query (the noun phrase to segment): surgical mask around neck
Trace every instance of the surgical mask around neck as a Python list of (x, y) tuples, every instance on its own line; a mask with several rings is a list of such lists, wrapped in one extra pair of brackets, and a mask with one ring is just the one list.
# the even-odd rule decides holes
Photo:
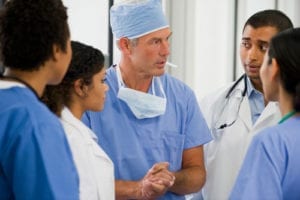
[[(156, 117), (165, 113), (166, 107), (166, 99), (164, 91), (160, 80), (158, 77), (154, 77), (152, 81), (152, 88), (153, 94), (154, 95), (143, 92), (129, 88), (126, 88), (122, 79), (120, 70), (119, 66), (116, 66), (117, 78), (119, 86), (119, 89), (117, 97), (125, 102), (133, 113), (138, 119), (151, 118)], [(155, 95), (154, 80), (157, 80), (160, 89), (163, 96), (164, 97), (160, 97)]]

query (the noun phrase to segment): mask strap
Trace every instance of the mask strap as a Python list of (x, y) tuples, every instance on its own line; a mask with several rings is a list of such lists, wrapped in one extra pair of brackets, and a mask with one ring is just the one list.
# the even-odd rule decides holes
[[(161, 81), (159, 77), (153, 77), (157, 80), (159, 87), (159, 88), (164, 98), (166, 97), (164, 90), (162, 86), (162, 85)], [(153, 92), (155, 96), (156, 96), (154, 88), (154, 84), (152, 84)]]
[(154, 77), (151, 82), (152, 86), (152, 92), (154, 96), (156, 96), (155, 87), (154, 88), (155, 84), (154, 86), (154, 80), (156, 79), (153, 79), (157, 77)]

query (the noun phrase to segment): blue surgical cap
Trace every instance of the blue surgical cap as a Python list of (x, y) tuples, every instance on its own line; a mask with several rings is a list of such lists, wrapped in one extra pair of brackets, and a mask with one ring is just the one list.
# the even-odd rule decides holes
[(110, 20), (112, 31), (114, 35), (117, 39), (124, 37), (131, 39), (140, 37), (152, 32), (168, 27), (169, 27), (165, 16), (163, 12), (161, 4), (161, 0), (149, 0), (136, 3), (121, 3), (113, 6), (110, 11)]

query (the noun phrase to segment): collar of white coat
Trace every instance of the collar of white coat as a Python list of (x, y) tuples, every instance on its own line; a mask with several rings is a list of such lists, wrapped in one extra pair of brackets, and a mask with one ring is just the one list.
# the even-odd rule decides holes
[(259, 117), (254, 125), (254, 128), (261, 126), (264, 126), (266, 120), (272, 120), (274, 123), (274, 125), (279, 121), (281, 117), (281, 113), (280, 111), (278, 102), (269, 102), (261, 114), (261, 116)]
[(280, 117), (280, 112), (279, 107), (277, 102), (269, 102), (264, 109), (259, 117), (255, 123), (256, 124), (252, 124), (251, 113), (248, 97), (242, 99), (239, 115), (241, 119), (244, 123), (248, 129), (250, 131), (255, 133), (263, 127), (266, 127), (266, 124), (270, 125), (274, 125), (279, 121)]
[[(272, 101), (274, 102), (269, 102), (265, 107), (262, 112), (261, 115), (254, 124), (253, 123), (252, 129), (256, 129), (257, 127), (264, 126), (264, 124), (266, 121), (267, 120), (272, 120), (269, 118), (274, 118), (273, 120), (277, 121), (280, 117), (281, 116), (279, 107), (278, 102), (276, 102)], [(249, 77), (247, 75), (247, 94), (248, 98), (246, 100), (247, 104), (249, 107), (250, 109), (249, 100), (249, 99), (252, 93), (255, 92), (259, 93), (262, 95), (264, 94), (260, 92), (254, 88), (252, 83)], [(240, 88), (243, 88), (244, 90), (244, 85)], [(251, 111), (252, 110), (248, 111), (251, 112)], [(240, 85), (242, 85), (241, 83)]]
[[(98, 140), (98, 139), (94, 132), (87, 127), (84, 123), (75, 117), (67, 107), (64, 107), (61, 113), (61, 120), (68, 124), (72, 126), (76, 129), (81, 133), (83, 137), (92, 137), (92, 138), (96, 143)], [(88, 133), (90, 135), (85, 135)]]

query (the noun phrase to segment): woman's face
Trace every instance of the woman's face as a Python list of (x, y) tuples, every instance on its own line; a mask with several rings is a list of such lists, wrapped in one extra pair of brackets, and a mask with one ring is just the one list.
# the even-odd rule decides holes
[(278, 86), (279, 82), (276, 76), (277, 75), (276, 70), (277, 70), (275, 64), (275, 58), (274, 60), (273, 58), (271, 63), (269, 63), (269, 57), (267, 52), (264, 57), (263, 63), (261, 68), (260, 69), (260, 75), (263, 87), (264, 95), (266, 100), (269, 101), (278, 101)]
[(105, 81), (106, 72), (105, 68), (102, 68), (102, 70), (94, 75), (92, 78), (92, 82), (88, 87), (87, 91), (87, 95), (85, 99), (84, 100), (84, 104), (85, 110), (98, 111), (102, 110), (104, 107), (104, 105), (106, 93), (107, 92), (109, 88), (107, 84), (103, 81)]

